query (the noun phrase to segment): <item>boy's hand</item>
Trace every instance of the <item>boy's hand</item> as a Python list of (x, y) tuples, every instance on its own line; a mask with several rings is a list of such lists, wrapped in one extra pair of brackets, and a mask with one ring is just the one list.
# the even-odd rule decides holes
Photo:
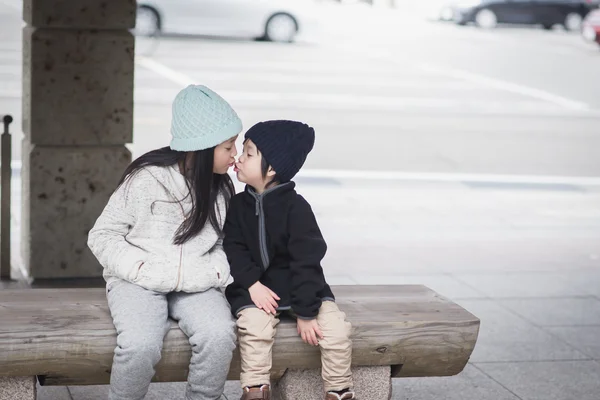
[(318, 341), (317, 337), (321, 339), (324, 338), (316, 319), (311, 320), (307, 320), (297, 319), (297, 332), (301, 335), (302, 339), (305, 343), (313, 345), (318, 347)]
[(263, 310), (268, 313), (276, 314), (276, 309), (279, 304), (275, 301), (281, 299), (275, 293), (258, 281), (250, 287), (249, 291), (251, 298), (254, 303), (258, 308)]

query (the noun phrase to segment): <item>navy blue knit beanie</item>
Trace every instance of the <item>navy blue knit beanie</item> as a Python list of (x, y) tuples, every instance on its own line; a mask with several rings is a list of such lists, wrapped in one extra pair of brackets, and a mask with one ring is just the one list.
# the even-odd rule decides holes
[(282, 182), (290, 181), (298, 172), (303, 165), (306, 159), (308, 154), (313, 148), (315, 139), (315, 133), (313, 128), (301, 122), (285, 120), (275, 120), (271, 121), (260, 122), (251, 127), (245, 134), (245, 139), (249, 139), (253, 142), (272, 168), (273, 168)]

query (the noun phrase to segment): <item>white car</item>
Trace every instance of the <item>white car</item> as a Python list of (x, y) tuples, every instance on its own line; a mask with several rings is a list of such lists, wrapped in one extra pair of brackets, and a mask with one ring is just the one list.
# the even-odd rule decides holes
[(260, 38), (277, 42), (292, 42), (300, 33), (305, 34), (316, 28), (317, 5), (314, 0), (138, 0), (135, 34), (141, 36), (155, 36), (162, 33), (176, 34), (250, 38)]

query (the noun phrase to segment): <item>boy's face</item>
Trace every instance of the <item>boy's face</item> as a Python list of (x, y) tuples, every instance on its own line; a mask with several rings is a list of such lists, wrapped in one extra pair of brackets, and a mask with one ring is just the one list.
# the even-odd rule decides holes
[(262, 174), (262, 156), (253, 142), (249, 139), (244, 142), (242, 153), (238, 161), (235, 165), (235, 170), (238, 180), (251, 186), (260, 191), (264, 190), (265, 185), (270, 180), (270, 176), (275, 174), (270, 169), (265, 180)]

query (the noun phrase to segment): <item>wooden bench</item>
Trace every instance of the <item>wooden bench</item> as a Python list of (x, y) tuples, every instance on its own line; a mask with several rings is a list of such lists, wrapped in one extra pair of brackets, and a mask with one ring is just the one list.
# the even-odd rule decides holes
[[(353, 369), (357, 395), (369, 389), (368, 400), (390, 399), (391, 394), (391, 377), (452, 376), (463, 370), (475, 346), (479, 328), (479, 319), (450, 300), (421, 285), (397, 285), (393, 286), (342, 286), (332, 287), (339, 305), (353, 325)], [(0, 291), (0, 398), (10, 391), (18, 391), (14, 398), (26, 400), (35, 399), (35, 380), (42, 385), (87, 385), (108, 383), (116, 337), (103, 289), (13, 289)], [(304, 344), (298, 336), (294, 322), (282, 320), (278, 328), (273, 354), (273, 382), (279, 399), (287, 399), (302, 386), (315, 393), (310, 398), (323, 399), (319, 373), (320, 358), (318, 348)], [(186, 337), (174, 323), (166, 337), (161, 361), (157, 367), (155, 381), (162, 382), (186, 381), (191, 350)], [(239, 355), (236, 350), (228, 379), (239, 380)]]

